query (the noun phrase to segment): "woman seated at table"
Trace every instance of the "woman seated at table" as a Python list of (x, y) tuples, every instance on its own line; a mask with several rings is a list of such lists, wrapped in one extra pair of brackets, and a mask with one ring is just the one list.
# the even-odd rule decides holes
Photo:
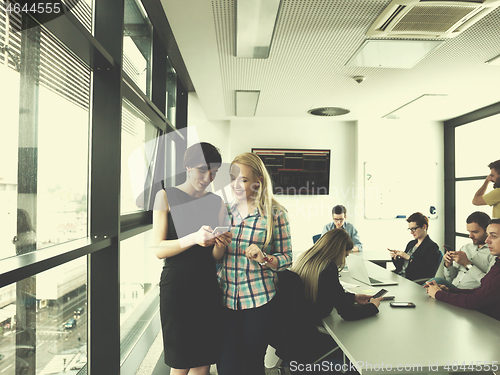
[(408, 225), (408, 229), (415, 238), (407, 244), (405, 251), (393, 250), (389, 249), (393, 262), (396, 268), (394, 272), (410, 280), (420, 279), (424, 278), (428, 279), (434, 277), (439, 265), (442, 255), (437, 244), (431, 240), (427, 233), (429, 225), (429, 218), (417, 211), (407, 218)]
[[(344, 229), (333, 229), (324, 234), (321, 238), (292, 265), (291, 271), (282, 272), (279, 276), (278, 290), (282, 293), (277, 295), (279, 303), (292, 297), (295, 306), (299, 306), (297, 311), (286, 311), (286, 319), (277, 323), (277, 334), (281, 336), (272, 344), (276, 349), (276, 353), (283, 359), (303, 364), (311, 363), (319, 357), (335, 348), (336, 344), (330, 335), (320, 333), (316, 327), (322, 325), (321, 320), (329, 315), (334, 307), (344, 320), (356, 320), (372, 316), (378, 313), (378, 307), (382, 298), (374, 299), (367, 295), (347, 293), (339, 282), (339, 272), (344, 268), (346, 257), (353, 248), (353, 241)], [(280, 311), (293, 308), (285, 303)], [(342, 353), (339, 349), (334, 356), (341, 357)], [(293, 370), (291, 365), (292, 373), (302, 373)], [(278, 324), (285, 324), (281, 329)]]
[(291, 270), (300, 276), (305, 286), (305, 295), (309, 310), (316, 324), (321, 324), (321, 320), (330, 314), (334, 307), (344, 320), (357, 320), (377, 314), (379, 305), (382, 298), (372, 300), (370, 295), (346, 293), (339, 280), (339, 272), (344, 268), (346, 259), (353, 247), (353, 241), (344, 229), (332, 229), (325, 234), (293, 264)]

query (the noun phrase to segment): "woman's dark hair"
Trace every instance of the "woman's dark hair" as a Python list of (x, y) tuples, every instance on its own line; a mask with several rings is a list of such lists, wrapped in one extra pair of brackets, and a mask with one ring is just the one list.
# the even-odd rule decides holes
[(415, 222), (419, 227), (423, 227), (423, 225), (426, 225), (428, 229), (429, 225), (429, 221), (428, 217), (419, 212), (416, 212), (409, 216), (406, 220), (408, 223), (413, 222)]
[(200, 165), (206, 165), (210, 168), (214, 168), (220, 166), (222, 162), (222, 158), (219, 151), (216, 147), (209, 143), (204, 142), (200, 142), (192, 145), (187, 149), (185, 153), (183, 162), (184, 168), (189, 167), (194, 167)]

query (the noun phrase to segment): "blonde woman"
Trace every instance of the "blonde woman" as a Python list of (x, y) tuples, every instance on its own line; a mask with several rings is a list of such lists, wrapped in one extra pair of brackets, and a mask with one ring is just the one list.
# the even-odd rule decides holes
[(264, 357), (268, 344), (270, 330), (279, 318), (275, 314), (275, 304), (272, 298), (276, 295), (275, 282), (276, 272), (286, 270), (292, 263), (292, 253), (290, 232), (286, 210), (273, 197), (271, 179), (262, 161), (256, 154), (244, 153), (234, 159), (230, 167), (231, 186), (235, 201), (228, 209), (232, 235), (232, 242), (226, 247), (216, 246), (213, 252), (221, 255), (223, 265), (219, 273), (219, 284), (223, 294), (223, 304), (226, 308), (226, 330), (221, 359), (217, 365), (219, 375), (249, 374), (254, 375), (264, 375)]
[(330, 314), (334, 307), (344, 320), (357, 320), (377, 314), (379, 305), (382, 298), (374, 299), (367, 295), (361, 294), (353, 294), (345, 291), (339, 280), (339, 271), (344, 268), (346, 257), (353, 247), (353, 241), (344, 229), (333, 229), (324, 234), (318, 241), (295, 262), (291, 270), (299, 275), (303, 281), (305, 288), (305, 297), (314, 323), (321, 324), (321, 320)]

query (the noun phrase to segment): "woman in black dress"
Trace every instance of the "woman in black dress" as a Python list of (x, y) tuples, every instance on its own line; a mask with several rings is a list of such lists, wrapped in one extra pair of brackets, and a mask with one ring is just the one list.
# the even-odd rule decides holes
[(187, 171), (187, 179), (183, 184), (160, 191), (156, 196), (153, 220), (153, 238), (157, 257), (165, 262), (160, 281), (160, 312), (163, 334), (165, 363), (170, 366), (172, 375), (181, 375), (188, 374), (203, 375), (208, 374), (210, 365), (218, 360), (221, 345), (217, 341), (221, 327), (221, 305), (213, 251), (214, 243), (224, 247), (231, 242), (231, 233), (212, 234), (213, 229), (225, 222), (226, 211), (223, 202), (218, 196), (205, 191), (214, 178), (221, 163), (221, 157), (217, 149), (209, 143), (198, 143), (187, 149), (184, 158), (184, 166)]

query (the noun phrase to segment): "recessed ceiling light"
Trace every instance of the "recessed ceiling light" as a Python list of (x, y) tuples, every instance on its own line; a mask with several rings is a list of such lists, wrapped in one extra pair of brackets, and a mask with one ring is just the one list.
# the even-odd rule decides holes
[(342, 108), (336, 107), (321, 107), (319, 108), (315, 108), (308, 111), (310, 114), (318, 116), (337, 116), (344, 115), (350, 113), (350, 110)]
[(346, 64), (348, 66), (370, 67), (391, 68), (403, 68), (408, 69), (414, 66), (444, 41), (434, 40), (366, 40)]

